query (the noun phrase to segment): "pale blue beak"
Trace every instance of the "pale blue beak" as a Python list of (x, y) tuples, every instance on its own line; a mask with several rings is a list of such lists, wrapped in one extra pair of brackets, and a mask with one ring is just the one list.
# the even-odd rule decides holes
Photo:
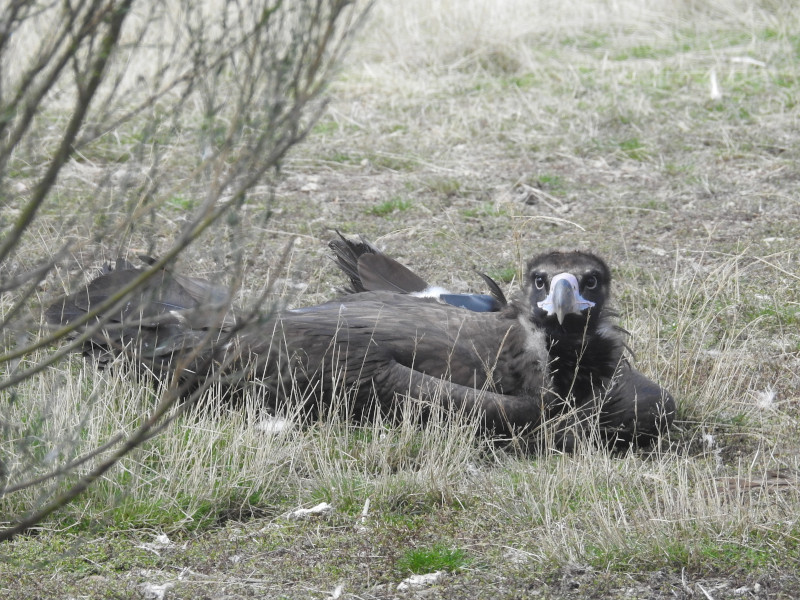
[(584, 299), (580, 294), (577, 280), (574, 275), (567, 273), (561, 273), (552, 278), (550, 291), (546, 299), (537, 303), (538, 307), (547, 311), (548, 315), (556, 315), (559, 324), (563, 324), (564, 319), (567, 314), (580, 314), (582, 311), (595, 305), (595, 303)]

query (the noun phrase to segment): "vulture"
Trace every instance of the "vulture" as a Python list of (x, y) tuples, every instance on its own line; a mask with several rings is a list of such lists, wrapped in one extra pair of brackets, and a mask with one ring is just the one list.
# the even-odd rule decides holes
[[(509, 303), (499, 285), (488, 275), (477, 272), (490, 289), (490, 294), (454, 294), (437, 285), (432, 285), (402, 264), (386, 255), (362, 236), (356, 241), (348, 239), (337, 231), (338, 238), (329, 242), (334, 261), (351, 283), (341, 291), (351, 294), (382, 290), (424, 298), (435, 298), (441, 303), (479, 312), (500, 312), (517, 317), (527, 314), (537, 330), (543, 333), (548, 355), (556, 409), (578, 408), (584, 419), (592, 419), (592, 413), (604, 434), (615, 442), (647, 442), (667, 432), (675, 417), (675, 401), (667, 391), (632, 367), (625, 355), (627, 332), (614, 323), (615, 312), (605, 306), (610, 294), (611, 274), (605, 262), (593, 254), (581, 252), (549, 252), (533, 258), (527, 264), (523, 294)], [(572, 403), (562, 403), (572, 397)]]
[[(411, 397), (456, 412), (478, 412), (487, 431), (497, 437), (537, 431), (545, 423), (556, 423), (555, 445), (569, 450), (578, 435), (595, 428), (609, 444), (646, 443), (669, 430), (676, 406), (669, 393), (630, 366), (625, 357), (625, 332), (616, 326), (607, 305), (611, 282), (609, 269), (599, 257), (585, 252), (547, 252), (528, 260), (522, 291), (508, 302), (497, 284), (485, 277), (492, 294), (458, 295), (430, 288), (424, 280), (365, 241), (353, 242), (342, 238), (331, 243), (337, 262), (351, 281), (346, 294), (323, 304), (279, 311), (255, 319), (229, 313), (226, 294), (208, 282), (163, 269), (127, 298), (82, 325), (85, 352), (100, 348), (126, 354), (158, 375), (173, 375), (200, 382), (213, 374), (236, 386), (255, 379), (265, 390), (273, 408), (293, 397), (313, 411), (328, 406), (335, 395), (345, 394), (351, 414), (368, 414), (377, 409), (390, 414), (404, 398)], [(107, 266), (86, 288), (56, 301), (45, 313), (50, 324), (64, 325), (83, 317), (145, 271), (121, 259), (114, 268)]]

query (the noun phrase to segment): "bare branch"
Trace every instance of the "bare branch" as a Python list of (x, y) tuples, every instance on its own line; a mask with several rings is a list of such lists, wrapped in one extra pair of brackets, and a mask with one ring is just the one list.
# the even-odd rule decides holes
[[(9, 209), (0, 214), (0, 272), (2, 340), (0, 351), (0, 392), (14, 394), (68, 354), (115, 330), (108, 320), (201, 238), (225, 239), (232, 291), (243, 278), (245, 240), (238, 215), (256, 186), (266, 182), (290, 149), (304, 138), (325, 104), (320, 97), (344, 50), (346, 40), (369, 6), (338, 0), (276, 0), (151, 3), (140, 0), (80, 0), (68, 3), (29, 3), (13, 0), (0, 17), (0, 184), (0, 202)], [(3, 540), (31, 526), (83, 492), (126, 454), (156, 434), (182, 411), (175, 408), (179, 398), (195, 399), (216, 382), (243, 377), (243, 358), (233, 351), (221, 358), (209, 351), (213, 343), (233, 339), (240, 327), (262, 316), (259, 301), (228, 330), (221, 328), (227, 306), (217, 307), (220, 327), (211, 326), (180, 359), (149, 417), (129, 435), (118, 432), (91, 448), (80, 447), (80, 435), (66, 436), (63, 446), (73, 458), (45, 468), (33, 452), (17, 458), (0, 441), (0, 462), (12, 464), (15, 481), (2, 481), (0, 499), (15, 491), (15, 500), (33, 491), (50, 500), (35, 510), (20, 510), (14, 526), (0, 532)], [(67, 325), (34, 335), (41, 326), (42, 306), (55, 288), (74, 288), (64, 270), (81, 270), (111, 253), (118, 258), (137, 245), (158, 258), (126, 284)], [(200, 381), (190, 371), (200, 369), (214, 374)], [(172, 208), (176, 200), (188, 204), (183, 214)], [(137, 349), (108, 345), (124, 355)], [(89, 466), (88, 472), (73, 482), (76, 472)], [(23, 423), (3, 427), (26, 428)]]

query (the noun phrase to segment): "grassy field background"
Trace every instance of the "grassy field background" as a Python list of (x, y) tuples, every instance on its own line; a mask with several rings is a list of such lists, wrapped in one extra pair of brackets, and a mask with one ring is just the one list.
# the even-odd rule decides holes
[[(793, 598), (800, 595), (800, 458), (800, 245), (800, 11), (789, 0), (441, 1), (378, 2), (330, 90), (330, 105), (308, 139), (290, 155), (274, 194), (266, 185), (251, 198), (252, 228), (244, 295), (259, 290), (289, 240), (296, 237), (291, 261), (277, 273), (285, 301), (298, 306), (331, 298), (342, 282), (325, 250), (335, 231), (364, 234), (425, 277), (460, 292), (480, 288), (476, 267), (514, 288), (526, 258), (548, 248), (586, 248), (601, 254), (614, 270), (614, 303), (631, 338), (637, 366), (671, 390), (679, 402), (678, 421), (669, 439), (651, 451), (611, 456), (587, 445), (572, 455), (532, 455), (495, 447), (476, 436), (475, 423), (436, 417), (424, 430), (415, 425), (412, 405), (402, 423), (353, 426), (333, 415), (307, 428), (291, 425), (273, 433), (258, 412), (258, 388), (243, 411), (183, 417), (32, 534), (5, 544), (0, 559), (0, 595), (7, 598), (168, 598), (325, 597), (380, 598), (422, 593), (427, 597), (722, 598)], [(27, 423), (41, 457), (66, 445), (88, 448), (136, 422), (153, 402), (153, 393), (111, 369), (100, 371), (76, 357), (30, 382), (5, 409), (7, 419)], [(215, 245), (192, 248), (184, 269), (201, 277), (210, 273)], [(424, 592), (397, 591), (404, 577), (437, 571), (445, 574)], [(163, 206), (165, 233), (192, 201), (190, 191)], [(5, 497), (0, 513), (37, 503), (36, 491)], [(332, 509), (301, 519), (290, 513), (324, 502)], [(67, 179), (60, 190), (66, 199), (78, 188)], [(56, 296), (60, 284), (52, 281), (42, 298)]]

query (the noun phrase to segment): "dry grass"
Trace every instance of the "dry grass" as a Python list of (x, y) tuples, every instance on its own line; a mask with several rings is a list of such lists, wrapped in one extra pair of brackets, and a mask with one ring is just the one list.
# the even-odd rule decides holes
[[(587, 444), (572, 455), (531, 455), (493, 446), (475, 436), (474, 421), (437, 418), (425, 429), (416, 425), (413, 403), (399, 423), (350, 424), (336, 414), (308, 426), (296, 425), (272, 435), (259, 428), (257, 389), (243, 411), (214, 410), (182, 417), (31, 538), (14, 541), (0, 567), (0, 587), (9, 598), (51, 594), (57, 589), (93, 597), (138, 597), (141, 583), (173, 583), (167, 597), (323, 596), (343, 584), (344, 597), (390, 597), (410, 550), (462, 549), (463, 564), (434, 589), (434, 597), (513, 597), (536, 591), (547, 597), (794, 597), (800, 588), (793, 565), (800, 559), (798, 430), (800, 426), (800, 274), (797, 264), (800, 224), (797, 188), (800, 15), (791, 2), (710, 1), (424, 2), (378, 3), (331, 94), (331, 106), (307, 141), (286, 164), (266, 226), (255, 207), (247, 286), (255, 291), (290, 235), (299, 236), (291, 263), (280, 277), (289, 303), (302, 304), (329, 298), (341, 280), (323, 254), (333, 228), (366, 234), (421, 273), (460, 292), (480, 285), (471, 268), (511, 276), (531, 253), (550, 247), (586, 247), (600, 252), (615, 269), (615, 301), (641, 369), (664, 383), (679, 400), (681, 415), (671, 437), (653, 452), (611, 456)], [(98, 372), (77, 358), (29, 384), (2, 417), (29, 435), (30, 465), (62, 449), (89, 448), (139, 420), (151, 401), (151, 389), (113, 371)], [(316, 520), (296, 521), (282, 515), (325, 501), (334, 511)], [(4, 498), (10, 513), (37, 500), (37, 489)], [(213, 246), (195, 250), (199, 262), (187, 267), (200, 274), (215, 257)], [(174, 541), (153, 551), (140, 549), (162, 531)], [(20, 452), (21, 441), (7, 437), (2, 452)], [(164, 207), (166, 230), (180, 209)], [(710, 96), (712, 69), (723, 97)]]

